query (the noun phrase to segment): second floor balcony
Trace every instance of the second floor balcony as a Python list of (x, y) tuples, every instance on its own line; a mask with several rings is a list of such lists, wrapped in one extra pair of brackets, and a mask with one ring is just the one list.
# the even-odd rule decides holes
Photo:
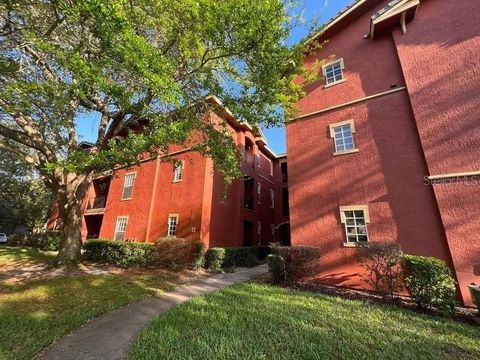
[(99, 197), (92, 197), (88, 199), (86, 209), (86, 213), (89, 214), (94, 214), (103, 213), (106, 203), (106, 196), (103, 196)]

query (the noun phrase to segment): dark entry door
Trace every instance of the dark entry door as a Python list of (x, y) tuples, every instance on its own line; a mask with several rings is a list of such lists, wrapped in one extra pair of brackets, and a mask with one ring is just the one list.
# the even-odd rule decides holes
[(244, 221), (243, 226), (243, 245), (246, 246), (252, 246), (253, 244), (253, 222), (251, 221)]

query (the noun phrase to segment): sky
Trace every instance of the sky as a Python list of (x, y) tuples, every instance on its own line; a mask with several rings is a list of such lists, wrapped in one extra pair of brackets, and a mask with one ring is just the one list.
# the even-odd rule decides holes
[[(298, 42), (308, 34), (310, 29), (307, 24), (311, 24), (312, 18), (317, 21), (318, 26), (322, 25), (350, 4), (353, 0), (301, 0), (299, 7), (291, 10), (297, 15), (302, 14), (302, 18), (305, 20), (305, 24), (298, 24), (293, 30), (287, 43), (290, 45)], [(82, 141), (95, 141), (96, 135), (95, 128), (98, 128), (99, 117), (89, 115), (78, 117), (76, 121), (78, 133)], [(276, 128), (262, 129), (267, 139), (269, 146), (274, 152), (278, 154), (286, 152), (286, 140), (285, 129), (283, 128)]]

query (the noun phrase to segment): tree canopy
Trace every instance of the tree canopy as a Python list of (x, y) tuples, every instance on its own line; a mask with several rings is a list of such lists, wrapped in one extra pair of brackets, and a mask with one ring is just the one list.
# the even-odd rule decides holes
[[(228, 183), (239, 175), (237, 148), (226, 130), (211, 123), (202, 115), (211, 107), (204, 97), (215, 94), (240, 120), (247, 120), (252, 126), (281, 124), (302, 91), (293, 82), (301, 54), (299, 49), (287, 47), (286, 42), (289, 31), (289, 0), (237, 0), (231, 1), (199, 0), (1, 0), (0, 8), (0, 148), (15, 153), (38, 169), (48, 187), (52, 189), (59, 203), (64, 226), (71, 224), (66, 238), (79, 238), (81, 219), (80, 206), (93, 173), (137, 162), (139, 154), (166, 155), (170, 144), (185, 144), (192, 134), (202, 134), (193, 149), (214, 159), (216, 169)], [(96, 128), (96, 140), (88, 152), (79, 147), (78, 123), (93, 115), (99, 118)], [(130, 131), (126, 136), (118, 137), (118, 132), (128, 123), (133, 123), (148, 119), (148, 125), (140, 132)]]

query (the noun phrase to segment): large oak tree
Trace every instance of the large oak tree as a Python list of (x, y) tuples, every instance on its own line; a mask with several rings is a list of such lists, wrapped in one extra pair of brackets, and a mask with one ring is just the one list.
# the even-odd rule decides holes
[[(228, 182), (238, 175), (236, 147), (225, 131), (208, 123), (202, 115), (210, 106), (202, 99), (211, 94), (216, 95), (237, 116), (254, 124), (278, 124), (284, 121), (283, 115), (291, 110), (300, 92), (292, 81), (299, 52), (284, 45), (289, 32), (288, 0), (15, 0), (1, 0), (0, 5), (0, 148), (17, 154), (39, 171), (46, 185), (56, 195), (64, 235), (58, 256), (58, 263), (75, 261), (80, 257), (81, 241), (81, 204), (94, 173), (134, 163), (140, 155), (165, 156), (169, 144), (184, 144), (192, 133), (203, 135), (194, 150), (214, 159), (216, 168)], [(96, 141), (88, 151), (79, 148), (78, 123), (96, 116)], [(116, 136), (125, 124), (148, 118), (148, 125), (141, 134), (132, 132), (120, 138)]]

